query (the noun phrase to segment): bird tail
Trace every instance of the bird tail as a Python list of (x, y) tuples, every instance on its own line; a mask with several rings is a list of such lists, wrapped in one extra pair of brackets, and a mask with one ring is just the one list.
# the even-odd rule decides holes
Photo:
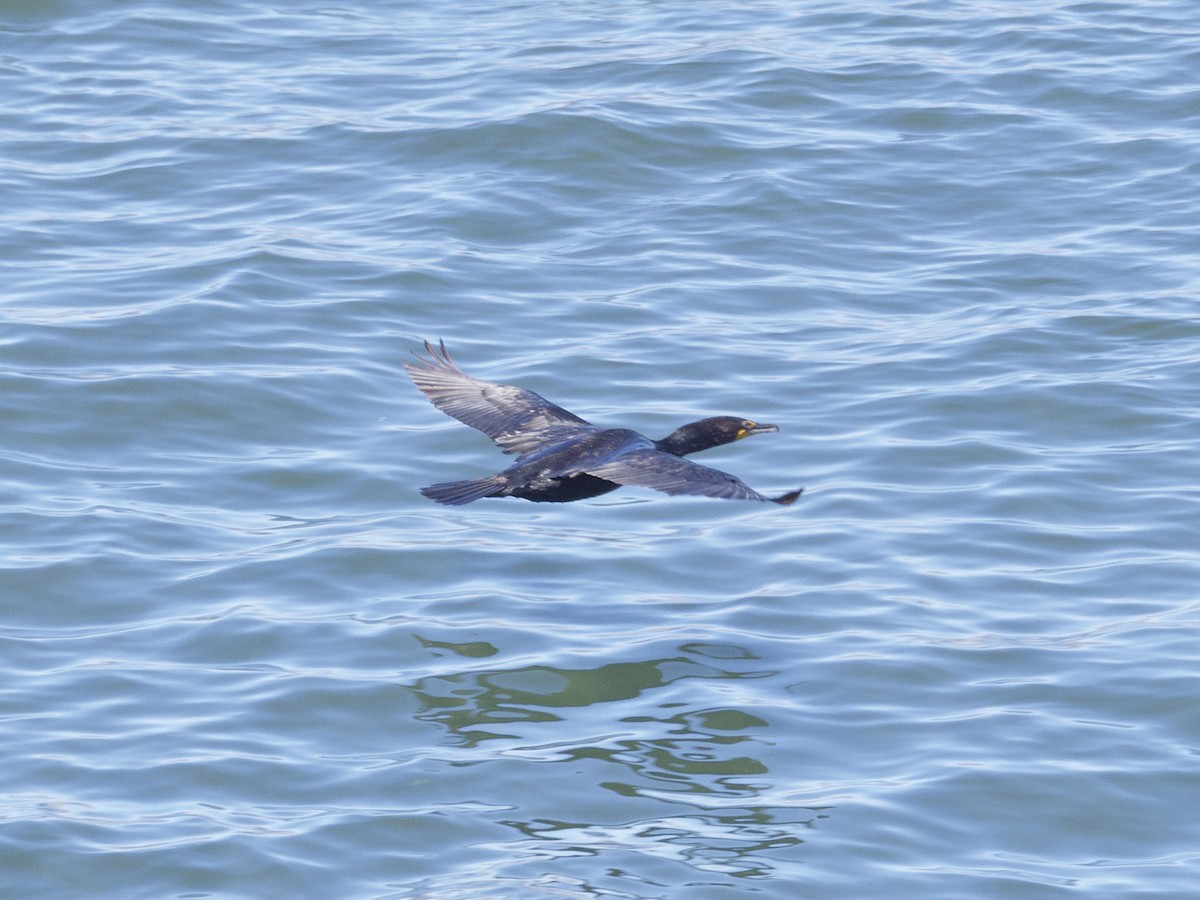
[(463, 505), (487, 497), (500, 495), (505, 483), (494, 476), (480, 479), (457, 481), (432, 485), (419, 489), (423, 495), (439, 503), (447, 505)]

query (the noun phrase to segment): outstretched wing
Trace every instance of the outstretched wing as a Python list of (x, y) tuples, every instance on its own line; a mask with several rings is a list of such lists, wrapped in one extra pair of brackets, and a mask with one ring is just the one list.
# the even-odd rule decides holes
[(765, 501), (789, 504), (799, 496), (800, 491), (790, 492), (778, 498), (767, 497), (757, 492), (733, 475), (695, 463), (681, 457), (654, 449), (635, 449), (600, 464), (586, 467), (586, 473), (624, 485), (636, 485), (654, 489), (670, 495), (688, 494), (720, 498)]
[(429, 358), (417, 355), (418, 363), (405, 363), (404, 367), (416, 385), (439, 410), (488, 436), (507, 453), (525, 453), (584, 430), (595, 429), (587, 421), (552, 403), (534, 392), (517, 387), (488, 382), (470, 377), (459, 369), (451, 359), (442, 341), (436, 349), (428, 340), (423, 343)]

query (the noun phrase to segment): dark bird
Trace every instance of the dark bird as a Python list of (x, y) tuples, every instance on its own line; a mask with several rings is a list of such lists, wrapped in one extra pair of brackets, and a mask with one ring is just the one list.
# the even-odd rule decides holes
[(602, 429), (528, 390), (475, 379), (462, 372), (451, 359), (442, 341), (437, 348), (425, 340), (427, 358), (414, 353), (418, 361), (404, 366), (415, 384), (440, 411), (488, 435), (504, 452), (518, 455), (515, 463), (504, 471), (485, 478), (436, 484), (421, 489), (421, 494), (442, 504), (463, 505), (485, 497), (514, 496), (538, 502), (567, 502), (603, 495), (623, 485), (645, 486), (671, 495), (686, 494), (791, 504), (803, 489), (772, 498), (759, 494), (733, 475), (688, 461), (682, 457), (754, 435), (779, 431), (777, 426), (730, 416), (710, 417), (682, 426), (657, 442), (629, 429)]

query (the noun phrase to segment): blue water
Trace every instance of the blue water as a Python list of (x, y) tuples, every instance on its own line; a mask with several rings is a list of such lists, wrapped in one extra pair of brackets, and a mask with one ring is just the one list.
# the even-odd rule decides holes
[[(622, 898), (1191, 898), (1200, 883), (1200, 301), (1200, 29), (1192, 3), (488, 3), (100, 5), (63, 1), (0, 8), (0, 492), (0, 895), (5, 897)], [(469, 374), (528, 387), (592, 421), (660, 435), (705, 414), (746, 415), (781, 429), (700, 457), (768, 494), (807, 487), (792, 508), (658, 495), (635, 487), (568, 506), (495, 499), (449, 509), (423, 499), (419, 486), (495, 472), (509, 462), (488, 440), (430, 407), (400, 369), (423, 339), (442, 337)]]

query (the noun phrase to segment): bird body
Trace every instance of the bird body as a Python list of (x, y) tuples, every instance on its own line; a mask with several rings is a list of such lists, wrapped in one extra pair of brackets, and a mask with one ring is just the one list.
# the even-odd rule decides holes
[(683, 456), (756, 434), (777, 431), (778, 427), (729, 416), (712, 417), (683, 426), (657, 442), (627, 428), (602, 429), (526, 389), (474, 379), (461, 371), (450, 358), (443, 342), (436, 348), (426, 340), (427, 357), (404, 365), (416, 385), (438, 409), (489, 436), (506, 452), (518, 455), (514, 465), (487, 478), (436, 484), (422, 489), (422, 494), (442, 504), (460, 505), (491, 496), (514, 496), (538, 502), (567, 502), (602, 495), (624, 485), (641, 485), (669, 494), (690, 494), (791, 504), (803, 489), (774, 498), (763, 496), (732, 475), (685, 460)]

